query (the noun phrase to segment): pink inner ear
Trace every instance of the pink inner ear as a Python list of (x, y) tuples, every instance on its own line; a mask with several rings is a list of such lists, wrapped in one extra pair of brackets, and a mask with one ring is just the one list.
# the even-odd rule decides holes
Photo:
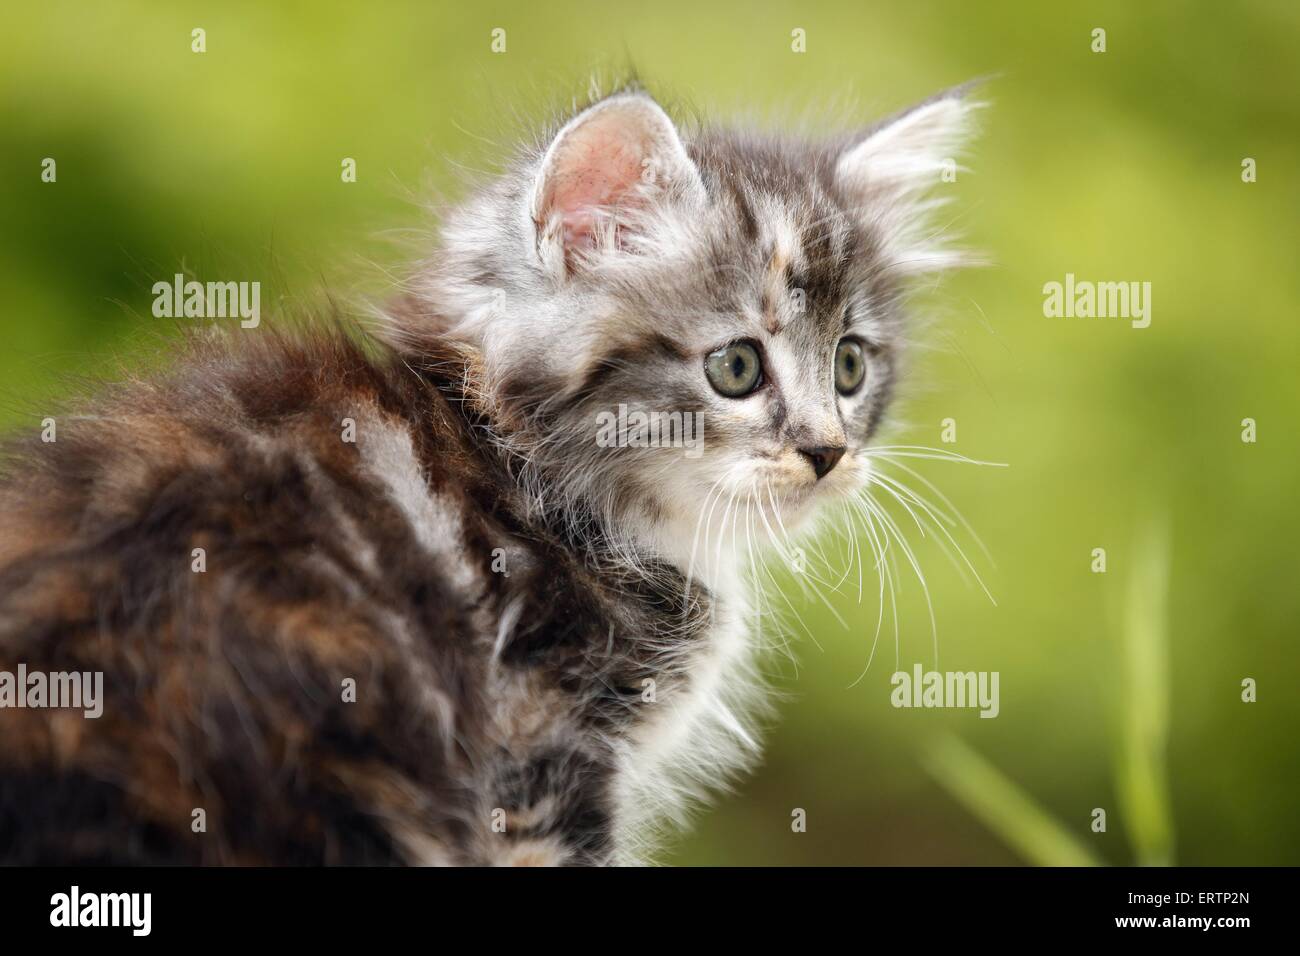
[(553, 158), (553, 167), (542, 208), (561, 217), (565, 248), (590, 248), (594, 245), (599, 209), (617, 207), (635, 198), (635, 190), (641, 179), (645, 149), (638, 137), (630, 137), (615, 117), (603, 122), (599, 118), (570, 134), (558, 155)]

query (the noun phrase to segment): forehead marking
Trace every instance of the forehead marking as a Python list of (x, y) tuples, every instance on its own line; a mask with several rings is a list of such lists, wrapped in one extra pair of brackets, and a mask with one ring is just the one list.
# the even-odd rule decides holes
[(765, 327), (770, 334), (777, 335), (784, 327), (782, 311), (793, 311), (793, 304), (788, 309), (784, 304), (792, 298), (788, 286), (791, 265), (798, 261), (801, 255), (798, 231), (785, 210), (771, 217), (772, 251), (766, 271), (763, 298)]
[(784, 250), (778, 246), (770, 258), (765, 279), (765, 285), (763, 297), (765, 326), (768, 332), (773, 335), (779, 334), (783, 327), (780, 314), (781, 305), (787, 294), (787, 277), (790, 259)]

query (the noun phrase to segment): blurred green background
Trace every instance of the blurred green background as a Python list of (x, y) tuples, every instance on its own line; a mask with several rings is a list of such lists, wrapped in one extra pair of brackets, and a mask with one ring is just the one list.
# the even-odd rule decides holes
[[(956, 277), (923, 305), (941, 319), (917, 370), (895, 438), (1009, 464), (1007, 469), (915, 461), (978, 529), (997, 565), (959, 535), (998, 600), (996, 607), (951, 569), (933, 541), (911, 536), (935, 602), (942, 668), (1001, 672), (1001, 716), (891, 708), (892, 632), (861, 682), (878, 614), (873, 580), (859, 605), (855, 578), (831, 599), (849, 626), (791, 591), (818, 643), (794, 634), (799, 665), (775, 660), (773, 680), (784, 696), (761, 769), (669, 849), (666, 861), (695, 864), (1003, 864), (1052, 861), (1052, 838), (1114, 864), (1170, 852), (1179, 864), (1300, 864), (1296, 549), (1300, 538), (1297, 216), (1300, 211), (1300, 5), (1291, 2), (1203, 3), (665, 3), (648, 4), (526, 3), (7, 3), (0, 44), (0, 426), (32, 429), (71, 373), (113, 374), (118, 353), (152, 324), (150, 284), (186, 267), (202, 277), (259, 276), (281, 302), (379, 288), (410, 259), (409, 239), (430, 224), (420, 202), (436, 191), (455, 196), (462, 170), (487, 167), (521, 116), (582, 89), (591, 70), (634, 66), (653, 90), (712, 114), (793, 117), (827, 110), (863, 122), (963, 80), (990, 74), (982, 138), (956, 186), (960, 227), (995, 265)], [(1042, 285), (1070, 272), (1082, 279), (1152, 282), (1152, 322), (1044, 318)], [(899, 661), (933, 666), (928, 617), (919, 587), (904, 574)], [(357, 159), (358, 183), (340, 183), (341, 158)], [(57, 183), (40, 182), (42, 158), (57, 159)], [(1107, 549), (1108, 572), (1091, 573), (1092, 548)], [(207, 30), (207, 53), (190, 52), (192, 28)], [(1241, 702), (1241, 680), (1258, 681), (1258, 703)], [(942, 419), (957, 421), (957, 442), (940, 444)], [(1242, 158), (1257, 160), (1258, 182), (1242, 183)], [(1245, 417), (1258, 420), (1258, 442), (1240, 440)], [(489, 50), (494, 27), (506, 29), (506, 53)], [(1107, 833), (1089, 829), (1096, 807), (1107, 809)], [(1095, 27), (1107, 30), (1107, 52), (1090, 51)], [(807, 52), (791, 52), (792, 29), (806, 30)], [(807, 832), (791, 831), (793, 809), (806, 810)]]

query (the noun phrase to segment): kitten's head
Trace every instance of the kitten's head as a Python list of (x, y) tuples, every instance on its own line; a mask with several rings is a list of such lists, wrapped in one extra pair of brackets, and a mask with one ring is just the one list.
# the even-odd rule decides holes
[(590, 517), (681, 563), (703, 538), (723, 550), (740, 551), (864, 486), (868, 465), (864, 452), (887, 409), (907, 328), (900, 306), (909, 278), (955, 265), (960, 256), (940, 245), (928, 214), (970, 126), (971, 107), (960, 90), (940, 95), (862, 134), (817, 143), (704, 126), (683, 132), (648, 95), (623, 91), (585, 108), (523, 157), (511, 172), (457, 211), (446, 224), (439, 258), (425, 275), (422, 299), (441, 331), (467, 351), (500, 438), (519, 455), (523, 476), (540, 503), (584, 521)]

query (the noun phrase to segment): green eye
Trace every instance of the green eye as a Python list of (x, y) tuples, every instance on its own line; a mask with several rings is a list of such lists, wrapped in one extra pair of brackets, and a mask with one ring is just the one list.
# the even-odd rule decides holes
[(865, 377), (866, 363), (863, 347), (857, 340), (847, 338), (840, 341), (837, 347), (834, 366), (835, 387), (841, 394), (848, 395), (854, 393), (861, 385)]
[(708, 379), (716, 391), (725, 397), (738, 398), (749, 394), (761, 385), (763, 380), (761, 359), (757, 348), (749, 342), (737, 342), (711, 353), (706, 357), (705, 368)]

